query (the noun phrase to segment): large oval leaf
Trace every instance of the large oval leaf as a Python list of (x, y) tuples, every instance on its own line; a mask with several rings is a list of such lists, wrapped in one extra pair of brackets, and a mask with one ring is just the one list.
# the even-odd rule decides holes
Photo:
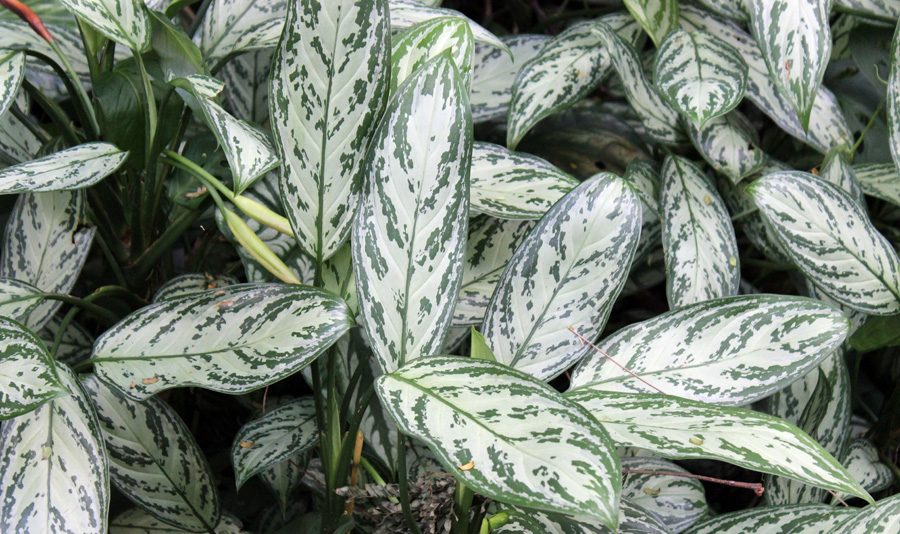
[(625, 0), (625, 5), (628, 10), (635, 18), (657, 46), (661, 45), (668, 34), (678, 28), (678, 0)]
[(470, 201), (472, 210), (503, 219), (539, 219), (561, 198), (580, 183), (553, 165), (540, 158), (526, 153), (510, 151), (501, 146), (477, 141), (473, 146), (470, 182)]
[(872, 163), (854, 166), (854, 171), (864, 194), (890, 202), (900, 207), (900, 173), (898, 173), (897, 166), (892, 163)]
[(189, 532), (209, 532), (218, 524), (221, 511), (213, 474), (207, 461), (188, 428), (168, 404), (154, 397), (140, 403), (128, 399), (90, 374), (82, 379), (82, 386), (97, 412), (101, 431), (110, 463), (110, 478), (117, 488), (153, 516), (169, 524)]
[(469, 174), (471, 165), (472, 127), (467, 98), (458, 73), (446, 51), (411, 76), (397, 91), (375, 133), (372, 148), (367, 158), (369, 188), (361, 204), (353, 236), (352, 250), (361, 317), (375, 354), (383, 370), (389, 372), (417, 358), (438, 352), (449, 327), (461, 283), (467, 226)]
[(625, 181), (609, 173), (602, 173), (578, 186), (550, 209), (516, 251), (502, 275), (487, 310), (481, 331), (497, 360), (542, 379), (555, 377), (580, 359), (589, 350), (569, 328), (593, 341), (602, 331), (613, 304), (625, 281), (638, 240), (641, 218), (640, 200)]
[(288, 0), (214, 0), (210, 4), (194, 39), (199, 45), (208, 64), (212, 66), (223, 62), (228, 58), (239, 53), (271, 47), (276, 45), (283, 29), (288, 8)]
[(458, 69), (467, 94), (471, 89), (474, 47), (474, 41), (471, 29), (464, 19), (456, 17), (439, 17), (416, 24), (391, 39), (391, 71), (390, 88), (392, 92), (416, 70), (445, 50), (449, 50), (451, 58)]
[(237, 278), (229, 275), (224, 275), (214, 276), (210, 274), (190, 273), (172, 278), (160, 287), (154, 295), (152, 301), (154, 303), (170, 300), (186, 295), (193, 294), (237, 284), (238, 282)]
[[(563, 398), (549, 386), (521, 372), (492, 361), (455, 357), (433, 357), (415, 362), (376, 381), (376, 391), (386, 409), (402, 432), (425, 441), (448, 471), (478, 492), (507, 503), (550, 511), (589, 516), (615, 529), (620, 488), (619, 461), (603, 428), (585, 410)], [(459, 469), (468, 464), (471, 469)]]
[(472, 90), (470, 100), (473, 118), (476, 123), (506, 116), (517, 72), (526, 63), (537, 56), (551, 37), (539, 34), (520, 34), (503, 37), (503, 41), (512, 53), (512, 57), (500, 49), (489, 45), (478, 43), (475, 47), (473, 63)]
[(725, 514), (706, 520), (684, 534), (743, 534), (750, 532), (757, 534), (836, 534), (835, 527), (856, 513), (856, 509), (830, 506), (821, 504), (805, 504), (779, 507), (759, 507)]
[(0, 171), (0, 194), (69, 190), (85, 188), (98, 182), (116, 170), (129, 155), (110, 143), (97, 142), (79, 145), (36, 160), (6, 168)]
[(141, 2), (137, 0), (59, 0), (65, 7), (79, 18), (110, 39), (131, 49), (140, 52), (149, 45), (151, 33), (150, 20)]
[(0, 421), (30, 412), (47, 401), (68, 393), (57, 376), (55, 364), (40, 339), (21, 325), (5, 317), (0, 317)]
[(696, 31), (692, 32), (677, 29), (669, 34), (658, 50), (654, 64), (654, 81), (662, 96), (675, 108), (701, 129), (712, 118), (725, 114), (736, 106), (742, 99), (746, 85), (748, 68), (738, 52), (727, 43), (709, 33)]
[(687, 159), (676, 156), (667, 156), (661, 174), (661, 187), (660, 198), (663, 231), (662, 238), (666, 261), (668, 302), (672, 309), (708, 300), (737, 294), (740, 278), (739, 255), (736, 238), (729, 214), (715, 188), (697, 167)]
[(696, 149), (707, 163), (718, 172), (728, 177), (736, 185), (740, 180), (761, 170), (768, 160), (768, 156), (761, 148), (758, 136), (748, 119), (735, 110), (723, 116), (712, 118), (701, 129), (692, 123), (688, 125), (689, 136)]
[(269, 114), (269, 81), (274, 53), (274, 49), (264, 49), (240, 55), (226, 64), (217, 76), (225, 82), (223, 94), (230, 110), (240, 119), (256, 124), (262, 124), (267, 121)]
[(878, 448), (864, 438), (857, 438), (850, 442), (844, 461), (848, 471), (868, 492), (873, 493), (887, 489), (893, 484), (895, 478), (892, 469), (879, 460)]
[(316, 422), (315, 402), (312, 396), (295, 400), (282, 405), (243, 425), (234, 438), (231, 450), (231, 457), (238, 489), (250, 478), (271, 466), (309, 450), (319, 443), (319, 432)]
[(769, 73), (783, 94), (790, 97), (794, 108), (797, 112), (802, 126), (806, 129), (809, 125), (813, 102), (830, 58), (832, 43), (828, 18), (832, 0), (747, 0), (751, 19), (751, 28), (768, 67)]
[[(7, 223), (0, 259), (0, 276), (11, 278), (31, 284), (41, 290), (51, 293), (67, 294), (73, 287), (87, 259), (96, 229), (84, 225), (85, 196), (81, 191), (68, 192), (58, 192), (20, 195)], [(17, 319), (33, 330), (38, 331), (61, 306), (62, 302), (46, 300), (36, 307), (28, 316)]]
[(198, 386), (226, 393), (243, 393), (257, 389), (292, 374), (310, 363), (353, 325), (346, 303), (329, 292), (306, 286), (246, 284), (189, 295), (151, 305), (131, 314), (97, 339), (92, 359), (97, 376), (135, 400), (143, 400), (160, 391), (181, 386)]
[(25, 73), (25, 54), (19, 51), (5, 50), (0, 50), (0, 118), (4, 115), (15, 100)]
[(453, 326), (477, 325), (482, 322), (491, 297), (503, 271), (516, 250), (535, 225), (533, 221), (511, 221), (482, 216), (470, 220), (463, 274), (463, 279), (453, 318)]
[(73, 373), (66, 366), (57, 366), (56, 371), (63, 387), (72, 393), (48, 402), (34, 411), (4, 422), (0, 430), (0, 486), (3, 496), (0, 506), (0, 532), (76, 532), (80, 534), (105, 534), (109, 501), (109, 466), (97, 417)]
[(900, 495), (893, 495), (859, 511), (838, 525), (832, 532), (843, 534), (868, 534), (897, 532), (900, 528)]
[(301, 2), (291, 2), (285, 30), (275, 56), (270, 84), (270, 114), (276, 148), (282, 163), (279, 183), (288, 219), (302, 248), (319, 263), (336, 252), (349, 234), (365, 170), (364, 156), (374, 134), (374, 127), (382, 112), (388, 95), (389, 58), (390, 50), (386, 0), (336, 0), (319, 4), (319, 9), (313, 9)]
[(678, 476), (680, 474), (687, 475), (688, 471), (669, 461), (645, 457), (621, 458), (621, 463), (625, 477), (623, 481), (622, 497), (658, 516), (672, 533), (679, 533), (688, 528), (710, 512), (705, 496), (703, 484), (697, 479)]
[[(845, 316), (826, 304), (807, 298), (775, 295), (752, 295), (711, 300), (688, 306), (627, 327), (604, 339), (597, 346), (620, 364), (667, 394), (727, 405), (742, 405), (754, 402), (774, 393), (815, 368), (848, 337), (850, 325)], [(571, 378), (571, 390), (591, 389), (597, 391), (654, 392), (646, 383), (625, 372), (598, 352), (594, 352), (579, 364)]]
[(761, 212), (784, 246), (785, 251), (804, 274), (827, 295), (852, 308), (875, 315), (891, 315), (900, 310), (900, 259), (891, 245), (875, 228), (860, 206), (841, 189), (808, 173), (794, 171), (772, 173), (750, 185), (747, 189), (754, 199)]
[(720, 460), (752, 470), (783, 476), (835, 491), (844, 491), (868, 500), (872, 499), (835, 458), (794, 425), (774, 417), (750, 410), (714, 405), (672, 396), (653, 394), (636, 394), (578, 390), (566, 394), (567, 398), (581, 404), (599, 419), (617, 445), (641, 448), (670, 459), (706, 458)]

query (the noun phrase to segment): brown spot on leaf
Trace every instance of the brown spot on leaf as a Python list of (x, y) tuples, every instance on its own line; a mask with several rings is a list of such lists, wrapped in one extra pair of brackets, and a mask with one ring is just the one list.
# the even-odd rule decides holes
[(462, 471), (466, 471), (471, 470), (474, 466), (475, 465), (474, 461), (471, 461), (459, 467), (458, 469)]
[(145, 385), (150, 385), (155, 383), (159, 381), (159, 380), (158, 376), (154, 375), (153, 377), (147, 378), (143, 378), (141, 382)]

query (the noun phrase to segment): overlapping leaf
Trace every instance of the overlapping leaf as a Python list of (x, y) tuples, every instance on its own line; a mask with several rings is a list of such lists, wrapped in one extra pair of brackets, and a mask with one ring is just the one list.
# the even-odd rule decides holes
[(234, 438), (231, 450), (231, 458), (235, 472), (238, 489), (250, 478), (275, 464), (307, 451), (316, 446), (319, 440), (319, 431), (316, 424), (316, 415), (314, 398), (308, 397), (288, 402), (243, 425)]
[(400, 30), (434, 18), (443, 17), (455, 17), (465, 20), (469, 26), (476, 42), (496, 47), (509, 54), (508, 49), (502, 40), (458, 11), (446, 8), (433, 7), (434, 1), (424, 2), (417, 0), (389, 0), (391, 30)]
[(503, 273), (488, 307), (481, 330), (497, 360), (542, 379), (553, 378), (584, 356), (588, 349), (569, 328), (592, 341), (602, 332), (613, 304), (625, 281), (637, 243), (641, 220), (640, 201), (625, 181), (609, 173), (602, 173), (577, 187), (551, 208), (519, 247)]
[(321, 3), (319, 10), (310, 10), (300, 1), (291, 4), (284, 34), (275, 55), (270, 84), (270, 116), (277, 151), (282, 161), (280, 188), (288, 218), (303, 249), (319, 263), (334, 253), (347, 238), (360, 191), (366, 150), (372, 139), (375, 124), (382, 112), (388, 93), (389, 60), (390, 48), (386, 0), (340, 1)]
[[(181, 534), (186, 532), (179, 528), (171, 526), (159, 520), (140, 508), (133, 508), (120, 514), (110, 521), (109, 534)], [(223, 515), (219, 523), (214, 530), (208, 531), (214, 534), (250, 534), (243, 529), (240, 522), (229, 515)]]
[(453, 17), (439, 17), (416, 24), (391, 39), (391, 74), (390, 87), (392, 92), (416, 70), (445, 50), (449, 50), (451, 58), (459, 71), (465, 89), (467, 93), (471, 90), (474, 48), (474, 41), (471, 29), (464, 19)]
[(742, 100), (746, 86), (748, 67), (737, 51), (727, 43), (709, 33), (696, 31), (691, 33), (677, 28), (669, 34), (658, 50), (654, 64), (654, 81), (661, 94), (669, 104), (683, 114), (698, 128), (703, 128), (710, 119), (723, 115), (734, 108)]
[(32, 285), (10, 278), (4, 278), (0, 277), (0, 316), (13, 319), (20, 322), (24, 322), (29, 316), (32, 311), (40, 304), (43, 299), (43, 292)]
[(173, 299), (181, 296), (203, 292), (209, 290), (217, 289), (238, 283), (237, 278), (229, 275), (223, 275), (215, 276), (208, 274), (190, 273), (174, 277), (164, 284), (160, 286), (153, 298), (152, 302), (155, 303)]
[(216, 486), (210, 467), (189, 429), (168, 404), (155, 397), (138, 403), (125, 397), (91, 375), (81, 380), (84, 390), (96, 410), (110, 465), (110, 478), (117, 488), (154, 517), (188, 532), (209, 532), (218, 524), (221, 512)]
[(240, 55), (226, 64), (218, 75), (225, 83), (223, 94), (229, 107), (237, 118), (256, 124), (263, 124), (269, 116), (269, 77), (271, 70), (274, 50), (264, 49)]
[(830, 534), (843, 531), (834, 530), (836, 526), (856, 514), (856, 509), (829, 506), (821, 504), (803, 504), (777, 507), (758, 507), (716, 516), (701, 523), (684, 534), (743, 534), (747, 532), (758, 534)]
[(890, 202), (900, 207), (900, 173), (898, 173), (897, 168), (893, 163), (871, 163), (854, 166), (854, 171), (861, 188), (864, 194)]
[(275, 46), (282, 33), (289, 2), (288, 0), (214, 0), (210, 5), (202, 21), (194, 39), (199, 45), (207, 62), (211, 66), (224, 61), (229, 57), (241, 53)]
[(877, 506), (871, 505), (850, 516), (833, 529), (832, 533), (849, 534), (867, 534), (896, 532), (900, 527), (900, 495), (895, 495), (878, 501)]
[(698, 4), (702, 5), (705, 9), (717, 15), (739, 23), (749, 22), (750, 16), (747, 10), (747, 5), (746, 0), (698, 0)]
[(0, 532), (76, 532), (80, 534), (105, 534), (109, 501), (109, 466), (97, 417), (73, 373), (66, 366), (57, 366), (56, 371), (63, 388), (72, 393), (47, 402), (32, 412), (4, 422), (0, 430), (0, 484), (3, 498), (0, 502)]
[(662, 214), (662, 239), (666, 257), (667, 285), (666, 289), (669, 305), (673, 309), (715, 298), (737, 295), (740, 277), (739, 254), (735, 235), (729, 214), (716, 190), (699, 169), (687, 159), (676, 156), (668, 156), (665, 160), (661, 174), (660, 202)]
[(565, 394), (567, 398), (582, 405), (598, 418), (617, 445), (641, 448), (670, 459), (706, 458), (720, 460), (752, 470), (783, 476), (835, 491), (842, 491), (870, 500), (869, 496), (836, 459), (796, 426), (771, 416), (750, 410), (714, 405), (672, 396), (653, 394), (637, 394), (578, 390)]
[[(393, 373), (381, 376), (376, 382), (378, 396), (401, 431), (424, 441), (438, 457), (445, 468), (478, 492), (507, 503), (550, 511), (587, 516), (613, 528), (617, 525), (620, 487), (619, 461), (603, 428), (585, 410), (563, 398), (550, 387), (536, 379), (499, 363), (478, 359), (451, 357), (434, 357), (414, 362)], [(471, 463), (471, 470), (458, 468)]]
[(773, 173), (753, 183), (748, 189), (766, 220), (783, 244), (785, 251), (804, 274), (827, 295), (852, 308), (874, 315), (890, 315), (900, 310), (900, 259), (891, 245), (876, 229), (858, 204), (841, 189), (810, 174), (797, 171)]
[(456, 68), (446, 52), (429, 62), (398, 89), (374, 135), (373, 146), (367, 158), (368, 190), (362, 200), (353, 235), (352, 250), (361, 318), (382, 370), (389, 372), (415, 359), (438, 352), (449, 327), (461, 283), (467, 227), (469, 175), (471, 165), (472, 129), (467, 96)]
[(55, 364), (40, 339), (21, 325), (5, 317), (0, 317), (0, 421), (30, 412), (42, 404), (61, 395), (68, 395), (55, 370)]
[(254, 390), (279, 380), (306, 366), (350, 328), (352, 323), (346, 303), (332, 294), (316, 288), (275, 284), (246, 284), (181, 297), (148, 306), (130, 315), (102, 335), (96, 342), (92, 359), (97, 376), (135, 400), (143, 400), (162, 390), (183, 386), (198, 386), (222, 392), (239, 393)]
[(21, 52), (10, 50), (0, 50), (0, 118), (4, 115), (15, 100), (20, 88), (21, 83), (24, 78), (25, 66), (25, 54)]
[(656, 45), (660, 46), (670, 32), (678, 28), (678, 0), (625, 0), (625, 6), (651, 38)]
[(492, 532), (503, 534), (610, 534), (614, 532), (618, 534), (670, 534), (666, 526), (657, 516), (631, 501), (622, 498), (618, 512), (618, 528), (614, 531), (596, 520), (585, 517), (542, 512), (530, 509), (510, 507), (504, 507), (510, 521)]
[(676, 534), (685, 530), (709, 513), (703, 486), (700, 480), (678, 476), (680, 474), (688, 474), (688, 471), (669, 461), (653, 458), (641, 457), (621, 458), (622, 472), (635, 471), (626, 474), (623, 482), (622, 499), (644, 508), (661, 519), (671, 533)]
[[(54, 356), (59, 361), (71, 366), (89, 358), (92, 350), (94, 339), (93, 335), (76, 322), (69, 322), (61, 336), (59, 345)], [(63, 318), (58, 314), (50, 319), (38, 333), (38, 337), (44, 342), (46, 347), (53, 347), (54, 342), (61, 327)]]
[(129, 48), (139, 52), (148, 46), (151, 34), (150, 20), (141, 3), (136, 0), (59, 0), (63, 5), (80, 19), (88, 23), (94, 28), (110, 39)]
[(859, 204), (865, 211), (866, 205), (863, 192), (855, 171), (851, 164), (850, 159), (846, 153), (840, 151), (836, 151), (828, 154), (819, 171), (818, 176), (822, 179), (837, 186), (859, 203)]
[(470, 182), (470, 201), (472, 210), (503, 219), (539, 219), (563, 196), (577, 186), (579, 182), (553, 165), (540, 158), (526, 153), (510, 151), (501, 146), (477, 141), (473, 146)]
[(877, 448), (867, 440), (860, 438), (851, 441), (848, 448), (844, 461), (848, 471), (868, 492), (873, 493), (884, 490), (890, 487), (894, 481), (894, 474), (890, 468), (880, 461)]
[(693, 124), (688, 124), (689, 137), (697, 150), (703, 158), (712, 168), (728, 177), (735, 184), (745, 177), (755, 174), (763, 168), (768, 160), (767, 154), (759, 147), (760, 143), (756, 131), (745, 117), (739, 112), (735, 110), (725, 115), (711, 119), (704, 126), (699, 128)]
[(706, 301), (669, 312), (625, 328), (604, 339), (598, 347), (643, 380), (625, 372), (598, 352), (592, 352), (577, 368), (571, 379), (571, 391), (587, 389), (598, 391), (654, 392), (654, 388), (671, 395), (727, 405), (749, 404), (770, 395), (815, 368), (845, 340), (849, 331), (849, 323), (843, 315), (826, 304), (805, 298), (774, 295), (747, 295)]
[(476, 123), (506, 116), (516, 75), (521, 67), (539, 54), (551, 37), (540, 34), (518, 34), (501, 38), (511, 51), (512, 57), (503, 50), (487, 44), (476, 43), (473, 64), (471, 103), (473, 119)]
[(69, 190), (85, 188), (101, 180), (116, 170), (129, 155), (108, 143), (96, 142), (76, 146), (27, 163), (22, 163), (0, 170), (0, 194)]

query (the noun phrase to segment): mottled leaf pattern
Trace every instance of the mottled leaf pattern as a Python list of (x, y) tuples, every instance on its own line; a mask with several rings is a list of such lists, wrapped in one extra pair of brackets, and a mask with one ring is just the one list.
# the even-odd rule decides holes
[(502, 37), (503, 43), (509, 47), (512, 57), (501, 49), (487, 44), (476, 43), (473, 62), (472, 89), (470, 100), (473, 118), (476, 123), (506, 117), (512, 92), (512, 87), (519, 69), (526, 63), (537, 56), (551, 37), (539, 34), (521, 34)]
[(0, 316), (13, 319), (20, 322), (24, 321), (34, 309), (43, 300), (43, 292), (31, 285), (11, 278), (0, 278)]
[(245, 52), (272, 47), (276, 45), (284, 27), (289, 0), (213, 0), (208, 9), (194, 38), (198, 43), (209, 65), (214, 65), (233, 55)]
[(470, 220), (461, 288), (453, 317), (453, 326), (478, 325), (483, 321), (489, 302), (502, 273), (516, 250), (535, 225), (533, 221), (520, 221), (504, 220), (486, 216), (481, 216)]
[(84, 390), (96, 410), (110, 465), (110, 478), (114, 485), (134, 502), (158, 519), (189, 532), (208, 532), (217, 526), (221, 511), (212, 470), (187, 426), (167, 403), (155, 398), (140, 402), (130, 400), (90, 374), (81, 380)]
[[(13, 165), (29, 161), (37, 154), (41, 147), (41, 140), (18, 119), (10, 112), (0, 115), (0, 166), (7, 165)], [(22, 112), (28, 112), (24, 108)], [(1, 26), (0, 31), (3, 31)]]
[(294, 400), (279, 406), (242, 426), (235, 436), (231, 450), (231, 458), (235, 473), (237, 487), (240, 488), (248, 479), (275, 464), (307, 451), (318, 444), (319, 434), (316, 423), (315, 403), (313, 397), (308, 397)]
[[(679, 309), (627, 327), (604, 339), (598, 347), (620, 364), (667, 394), (725, 405), (745, 405), (766, 397), (815, 368), (845, 340), (849, 331), (849, 323), (845, 316), (826, 304), (810, 299), (777, 295), (747, 295), (706, 301)], [(571, 390), (591, 389), (596, 391), (655, 392), (652, 388), (610, 362), (601, 353), (593, 352), (576, 368), (571, 381)]]
[(0, 421), (30, 412), (42, 404), (58, 396), (68, 394), (57, 375), (54, 363), (42, 341), (20, 324), (5, 317), (0, 317)]
[(640, 201), (625, 181), (609, 173), (601, 173), (577, 187), (551, 208), (519, 247), (501, 277), (487, 310), (481, 331), (498, 361), (524, 371), (541, 379), (552, 379), (584, 356), (588, 349), (569, 328), (592, 340), (602, 332), (613, 304), (625, 281), (638, 240), (640, 225)]
[(561, 198), (580, 183), (575, 179), (539, 157), (520, 152), (514, 152), (496, 144), (477, 142), (473, 145), (470, 181), (470, 201), (472, 210), (503, 219), (539, 219)]
[(274, 50), (264, 49), (240, 55), (227, 63), (218, 74), (225, 84), (223, 95), (236, 118), (255, 124), (263, 124), (269, 116), (269, 77), (271, 70)]
[(508, 513), (510, 521), (502, 527), (491, 531), (500, 534), (647, 534), (671, 534), (664, 523), (655, 515), (635, 503), (623, 498), (620, 503), (618, 511), (618, 528), (614, 531), (597, 520), (582, 516), (575, 516), (543, 512), (530, 509), (503, 506)]
[(174, 277), (160, 287), (154, 296), (152, 302), (156, 303), (169, 300), (186, 295), (200, 293), (208, 290), (217, 289), (238, 283), (237, 278), (229, 275), (223, 275), (215, 276), (208, 274), (191, 273)]
[(15, 100), (24, 77), (25, 67), (25, 54), (19, 51), (5, 50), (0, 50), (0, 118), (4, 115)]
[(434, 7), (434, 2), (424, 2), (417, 0), (389, 0), (391, 30), (401, 30), (422, 22), (439, 17), (455, 17), (465, 20), (469, 25), (476, 42), (496, 47), (509, 54), (509, 52), (504, 42), (484, 28), (459, 12), (451, 9)]
[(661, 519), (671, 533), (676, 534), (685, 530), (709, 513), (703, 486), (699, 480), (661, 473), (689, 473), (685, 470), (672, 462), (655, 458), (639, 457), (621, 458), (622, 470), (649, 471), (657, 473), (627, 473), (623, 481), (622, 494), (623, 499), (633, 503), (649, 511)]
[(5, 421), (0, 428), (0, 506), (0, 531), (4, 532), (105, 534), (109, 501), (109, 466), (97, 418), (75, 375), (66, 366), (57, 366), (56, 372), (62, 384), (71, 394), (57, 398), (24, 415)]
[(739, 253), (733, 227), (724, 203), (711, 183), (695, 164), (684, 158), (670, 155), (665, 160), (661, 174), (660, 200), (662, 215), (662, 240), (666, 258), (667, 282), (667, 294), (669, 305), (673, 309), (715, 298), (737, 295), (740, 276)]
[[(55, 355), (57, 360), (70, 366), (74, 365), (90, 357), (94, 340), (93, 335), (76, 322), (70, 322), (62, 336)], [(62, 317), (58, 314), (53, 316), (38, 333), (38, 337), (43, 341), (46, 347), (52, 347), (57, 333), (62, 325)]]
[(93, 185), (115, 171), (129, 155), (111, 144), (98, 142), (80, 145), (31, 161), (0, 170), (0, 194), (28, 192), (41, 192), (80, 189)]
[(625, 173), (623, 177), (629, 183), (640, 198), (642, 202), (642, 206), (649, 210), (658, 220), (660, 214), (659, 195), (660, 184), (659, 174), (651, 162), (635, 159), (628, 163)]
[(854, 508), (837, 507), (820, 504), (804, 504), (778, 507), (759, 507), (725, 514), (706, 520), (684, 534), (743, 534), (750, 532), (757, 534), (836, 534), (843, 531), (834, 530), (835, 527), (857, 512)]
[(470, 27), (464, 19), (453, 17), (440, 17), (422, 22), (391, 38), (391, 72), (390, 87), (392, 92), (416, 70), (430, 60), (446, 50), (450, 50), (450, 56), (459, 71), (466, 92), (470, 92), (473, 65), (474, 41)]
[(467, 227), (469, 176), (471, 163), (472, 129), (467, 96), (452, 61), (446, 52), (429, 62), (402, 85), (392, 99), (374, 135), (373, 146), (367, 158), (368, 188), (362, 200), (353, 234), (352, 250), (361, 319), (382, 370), (390, 372), (410, 361), (438, 352), (449, 327), (461, 283)]
[(181, 386), (198, 386), (222, 392), (237, 393), (252, 391), (292, 374), (307, 365), (349, 329), (351, 321), (346, 303), (332, 294), (316, 288), (273, 284), (246, 284), (181, 297), (148, 306), (130, 315), (97, 339), (92, 358), (97, 376), (135, 400), (143, 400), (160, 391)]
[[(478, 492), (507, 503), (551, 511), (589, 516), (612, 528), (616, 527), (620, 488), (619, 461), (603, 428), (585, 410), (566, 400), (543, 382), (499, 363), (485, 360), (454, 357), (435, 357), (415, 362), (376, 381), (377, 393), (388, 412), (403, 432), (425, 441), (447, 470)], [(472, 469), (458, 468), (474, 461)]]
[(611, 63), (622, 81), (622, 87), (629, 103), (642, 122), (647, 135), (656, 142), (667, 144), (676, 144), (685, 140), (680, 126), (678, 113), (661, 97), (657, 90), (644, 74), (639, 57), (633, 46), (621, 37), (606, 22), (598, 21), (591, 29), (609, 52)]
[(625, 6), (651, 38), (656, 45), (660, 46), (671, 31), (678, 28), (678, 0), (625, 0)]
[[(140, 508), (133, 508), (120, 514), (110, 521), (109, 534), (181, 534), (185, 531), (164, 523)], [(243, 529), (240, 522), (227, 515), (223, 515), (219, 523), (214, 530), (210, 531), (214, 534), (250, 534)]]
[(714, 35), (701, 31), (690, 32), (677, 29), (668, 35), (658, 50), (654, 64), (654, 81), (661, 94), (669, 104), (689, 119), (696, 127), (703, 128), (710, 119), (723, 115), (734, 108), (742, 100), (746, 85), (748, 68), (738, 51)]
[[(11, 278), (30, 284), (45, 292), (67, 294), (75, 284), (90, 251), (95, 229), (83, 225), (86, 200), (80, 191), (70, 192), (57, 192), (20, 195), (5, 229), (3, 246), (0, 255), (0, 276)], [(61, 302), (48, 300), (43, 302), (25, 318), (17, 319), (37, 332), (61, 306)]]
[(891, 469), (880, 461), (877, 448), (865, 439), (859, 438), (851, 441), (844, 459), (844, 464), (849, 472), (868, 492), (873, 493), (884, 490), (890, 487), (894, 480), (894, 475)]
[(865, 211), (866, 205), (861, 185), (851, 164), (849, 157), (843, 152), (836, 151), (828, 154), (820, 169), (818, 176), (822, 179), (837, 186), (859, 203), (859, 204)]
[(832, 532), (836, 534), (889, 534), (900, 530), (900, 495), (894, 495), (877, 502), (877, 506), (867, 506), (838, 525)]
[(898, 173), (897, 168), (893, 163), (872, 163), (854, 166), (854, 172), (864, 194), (890, 202), (900, 207), (900, 173)]
[(334, 253), (347, 238), (359, 195), (365, 169), (364, 156), (372, 139), (374, 126), (384, 107), (388, 92), (389, 54), (387, 0), (341, 1), (318, 3), (314, 9), (300, 1), (291, 3), (285, 31), (276, 53), (270, 83), (270, 116), (278, 154), (282, 161), (280, 188), (288, 218), (303, 249), (319, 263)]
[(762, 169), (768, 161), (768, 155), (759, 147), (760, 143), (756, 131), (744, 115), (735, 110), (727, 114), (709, 120), (704, 127), (698, 127), (692, 123), (687, 125), (689, 136), (696, 149), (707, 163), (718, 172), (726, 176), (735, 184), (744, 178), (753, 175)]
[(831, 54), (832, 41), (828, 17), (833, 0), (746, 0), (751, 17), (751, 29), (768, 67), (769, 72), (782, 94), (789, 97), (804, 129), (808, 127), (813, 109), (813, 103)]
[(59, 0), (65, 7), (79, 18), (87, 22), (94, 28), (110, 39), (131, 49), (140, 52), (149, 45), (151, 33), (150, 20), (142, 4), (137, 0)]
[(841, 189), (810, 174), (798, 171), (775, 172), (753, 183), (748, 189), (765, 218), (784, 245), (785, 251), (804, 274), (825, 293), (840, 302), (860, 311), (876, 315), (890, 315), (900, 310), (900, 260), (892, 246), (874, 227), (859, 205)]
[(749, 22), (750, 16), (747, 7), (747, 0), (698, 0), (698, 4), (702, 5), (707, 10), (717, 15), (739, 23)]
[(638, 447), (670, 459), (704, 458), (721, 460), (748, 469), (788, 477), (835, 491), (843, 491), (870, 500), (869, 496), (835, 459), (811, 438), (795, 426), (777, 418), (746, 409), (713, 405), (672, 396), (579, 390), (565, 394), (567, 398), (580, 404), (597, 417), (618, 446)]

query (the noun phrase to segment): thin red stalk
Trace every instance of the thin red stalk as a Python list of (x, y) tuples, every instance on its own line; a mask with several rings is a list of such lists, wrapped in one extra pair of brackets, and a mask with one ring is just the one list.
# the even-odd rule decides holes
[(46, 28), (38, 15), (26, 5), (18, 0), (0, 0), (0, 5), (11, 11), (28, 23), (35, 32), (44, 39), (49, 42), (55, 41), (52, 36)]
[(666, 394), (662, 390), (648, 382), (647, 381), (618, 362), (580, 334), (571, 325), (567, 328), (574, 333), (579, 339), (583, 345), (586, 344), (601, 354), (610, 361), (629, 374), (642, 382), (651, 388), (663, 394)]
[(668, 476), (673, 476), (687, 478), (691, 478), (729, 486), (749, 489), (755, 492), (757, 496), (761, 496), (765, 490), (762, 483), (754, 483), (742, 482), (686, 473), (666, 471), (645, 470), (637, 469), (622, 469), (623, 474), (642, 474)]

